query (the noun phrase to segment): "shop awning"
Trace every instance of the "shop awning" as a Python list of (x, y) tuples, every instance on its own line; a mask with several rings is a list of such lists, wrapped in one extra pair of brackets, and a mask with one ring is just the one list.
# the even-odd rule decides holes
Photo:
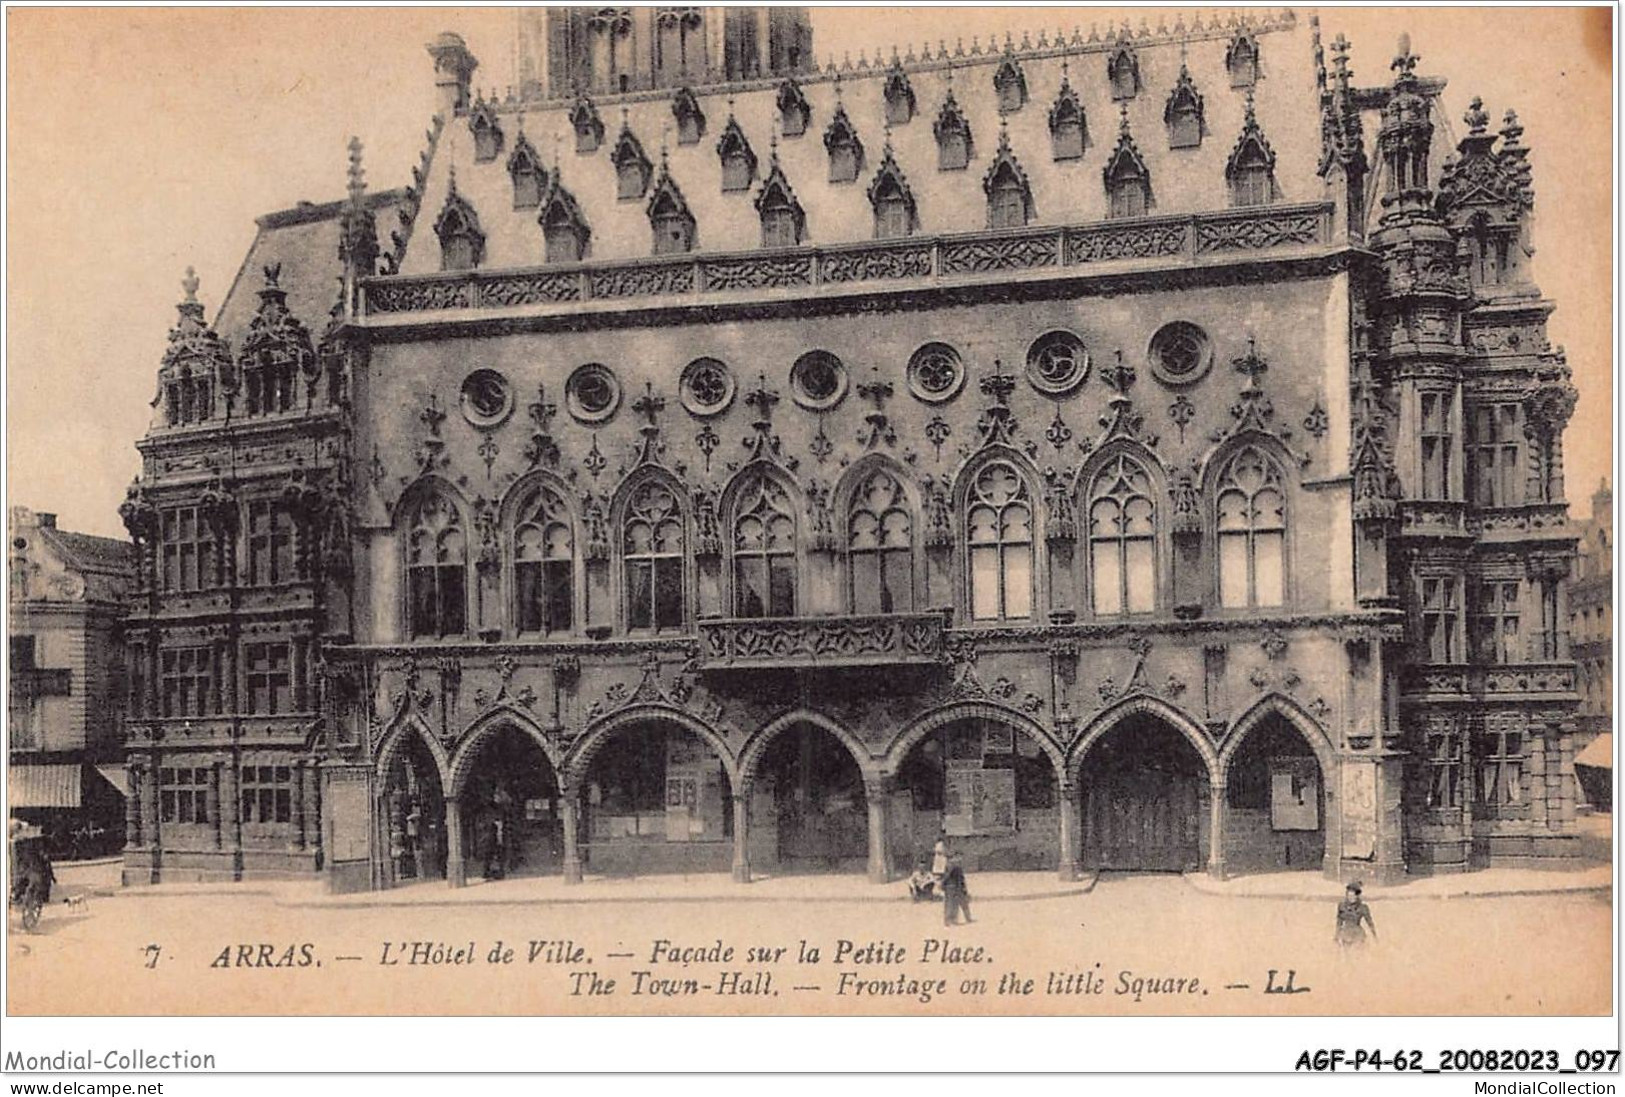
[(76, 764), (14, 764), (8, 767), (8, 805), (11, 809), (28, 808), (78, 808), (81, 804), (81, 766)]
[(1587, 745), (1575, 758), (1575, 765), (1601, 769), (1612, 768), (1612, 733), (1605, 732), (1600, 734)]
[(128, 795), (128, 781), (127, 772), (124, 766), (120, 764), (99, 764), (94, 767), (99, 775), (116, 791), (122, 796)]

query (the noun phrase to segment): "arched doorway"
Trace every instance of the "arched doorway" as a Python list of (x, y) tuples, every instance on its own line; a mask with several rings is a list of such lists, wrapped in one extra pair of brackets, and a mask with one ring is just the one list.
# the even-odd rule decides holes
[[(838, 872), (865, 871), (868, 855), (868, 807), (862, 770), (845, 744), (828, 730), (810, 722), (796, 722), (778, 732), (762, 752), (754, 772), (758, 797), (751, 815), (758, 831), (765, 821), (773, 827), (770, 847), (781, 872)], [(768, 837), (758, 834), (756, 841), (768, 847)]]
[(429, 879), (445, 879), (447, 870), (447, 845), (444, 796), (438, 766), (422, 737), (408, 730), (403, 734), (387, 768), (382, 804), (387, 854), (386, 871), (389, 886)]
[(1322, 869), (1325, 853), (1325, 781), (1319, 759), (1300, 731), (1279, 713), (1270, 713), (1248, 728), (1230, 756), (1226, 772), (1226, 808), (1223, 838), (1226, 870), (1234, 872)]
[(946, 831), (950, 844), (971, 871), (1053, 870), (1058, 866), (1060, 818), (1056, 764), (1032, 736), (1002, 721), (968, 717), (932, 730), (910, 748), (897, 770), (896, 784), (903, 804), (892, 815), (893, 834), (903, 836), (902, 849), (894, 843), (894, 861), (902, 868), (914, 867), (923, 856), (928, 859), (938, 835)]
[(1206, 760), (1179, 730), (1150, 713), (1135, 713), (1124, 717), (1095, 742), (1082, 759), (1079, 775), (1082, 799), (1082, 865), (1103, 870), (1181, 872), (1197, 869), (1205, 863), (1209, 784)]
[(561, 872), (563, 859), (563, 839), (557, 775), (546, 752), (532, 736), (509, 724), (488, 732), (478, 744), (458, 796), (462, 829), (463, 859), (469, 876), (482, 876), (489, 881), (514, 876), (536, 876)]
[(586, 765), (582, 786), (581, 857), (588, 870), (605, 876), (729, 871), (733, 860), (733, 791), (727, 768), (713, 746), (693, 730), (673, 722), (656, 719), (629, 723), (612, 731), (597, 746)]

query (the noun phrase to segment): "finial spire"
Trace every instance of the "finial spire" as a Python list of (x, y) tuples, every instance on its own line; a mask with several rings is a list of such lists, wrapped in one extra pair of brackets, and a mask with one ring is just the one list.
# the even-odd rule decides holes
[(1488, 112), (1483, 109), (1483, 101), (1481, 97), (1475, 96), (1470, 101), (1469, 108), (1463, 117), (1471, 133), (1476, 135), (1485, 133), (1490, 120)]
[(352, 136), (348, 143), (348, 192), (352, 205), (359, 205), (365, 192), (364, 171), (362, 164), (362, 144), (358, 137)]
[(193, 267), (189, 265), (181, 282), (185, 296), (183, 304), (198, 304), (196, 294), (200, 284), (200, 280), (197, 276)]

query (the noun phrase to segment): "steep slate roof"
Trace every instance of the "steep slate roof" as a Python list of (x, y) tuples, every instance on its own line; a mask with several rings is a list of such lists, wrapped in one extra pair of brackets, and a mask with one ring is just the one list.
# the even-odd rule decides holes
[(65, 563), (79, 571), (111, 575), (126, 575), (134, 571), (136, 563), (135, 547), (131, 544), (121, 540), (41, 526), (38, 535), (60, 553)]
[[(1225, 55), (1244, 24), (1224, 20), (1152, 30), (1122, 29), (1090, 37), (1019, 42), (1013, 49), (1028, 87), (1028, 105), (1008, 118), (1010, 146), (1028, 176), (1039, 225), (1103, 221), (1109, 208), (1100, 173), (1113, 145), (1118, 106), (1111, 98), (1106, 65), (1113, 43), (1127, 43), (1138, 58), (1143, 89), (1128, 105), (1132, 127), (1157, 187), (1157, 214), (1219, 210), (1229, 205), (1225, 163), (1244, 119), (1245, 93), (1230, 87)], [(965, 42), (927, 60), (905, 55), (901, 63), (917, 101), (913, 119), (890, 130), (894, 155), (917, 200), (920, 234), (980, 231), (986, 224), (986, 201), (980, 183), (996, 148), (1000, 117), (993, 76), (1006, 57), (1004, 44)], [(815, 244), (867, 240), (873, 236), (873, 212), (865, 192), (875, 167), (862, 170), (857, 186), (829, 183), (828, 156), (821, 137), (837, 109), (836, 75), (843, 105), (864, 147), (878, 151), (884, 144), (884, 86), (894, 70), (889, 60), (823, 69), (797, 78), (810, 109), (807, 132), (779, 139), (779, 164), (807, 210), (806, 241)], [(1314, 53), (1307, 19), (1269, 10), (1247, 16), (1259, 47), (1261, 79), (1255, 89), (1257, 114), (1278, 153), (1281, 202), (1319, 201), (1319, 119), (1314, 96)], [(554, 152), (593, 235), (592, 260), (638, 259), (650, 255), (649, 229), (640, 204), (617, 201), (616, 177), (607, 148), (577, 154), (569, 117), (570, 100), (513, 100), (499, 104), (504, 128), (515, 132), (520, 115), (537, 148)], [(440, 210), (454, 163), (458, 189), (477, 210), (487, 235), (484, 269), (530, 266), (544, 262), (543, 238), (534, 210), (514, 210), (512, 181), (500, 162), (476, 163), (466, 121), (459, 117), (437, 145), (425, 177), (422, 211)], [(669, 147), (671, 174), (680, 179), (705, 252), (754, 250), (760, 247), (759, 219), (750, 204), (757, 188), (724, 194), (714, 141)], [(776, 80), (694, 87), (705, 114), (719, 123), (729, 115), (728, 98), (743, 135), (758, 151), (768, 148), (778, 115)], [(1191, 79), (1206, 90), (1206, 128), (1228, 139), (1171, 152), (1161, 116), (1181, 69), (1182, 44)], [(1061, 87), (1064, 60), (1069, 83), (1098, 137), (1081, 158), (1054, 161), (1047, 114)], [(940, 172), (932, 125), (947, 94), (950, 69), (954, 96), (978, 140), (967, 171)], [(670, 125), (674, 91), (644, 91), (595, 99), (600, 115), (626, 107), (633, 131), (651, 135)], [(437, 272), (441, 261), (433, 233), (414, 231), (399, 270), (408, 275)]]
[[(214, 327), (236, 353), (259, 306), (258, 292), (263, 286), (263, 268), (273, 264), (281, 264), (280, 286), (286, 291), (289, 311), (315, 333), (320, 333), (338, 296), (338, 278), (343, 274), (339, 259), (340, 217), (345, 205), (343, 200), (319, 204), (303, 203), (291, 209), (265, 214), (257, 219), (258, 231), (215, 318)], [(377, 221), (381, 248), (388, 251), (390, 231), (398, 227), (395, 211), (406, 202), (404, 189), (371, 193), (365, 198)], [(432, 244), (436, 242), (432, 231), (424, 232)], [(496, 167), (507, 178), (500, 162)]]

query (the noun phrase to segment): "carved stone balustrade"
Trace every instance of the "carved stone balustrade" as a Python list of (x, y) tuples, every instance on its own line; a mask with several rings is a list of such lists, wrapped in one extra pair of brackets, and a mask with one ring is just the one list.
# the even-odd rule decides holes
[(909, 286), (956, 285), (1026, 272), (1076, 276), (1089, 268), (1119, 264), (1130, 269), (1220, 261), (1273, 252), (1319, 248), (1331, 242), (1331, 205), (1322, 202), (1097, 222), (1084, 225), (1040, 227), (687, 256), (367, 278), (362, 283), (362, 315), (381, 318), (402, 314), (522, 310), (544, 314), (578, 311), (586, 302), (646, 299), (726, 299), (723, 295), (804, 290), (811, 295), (826, 287), (893, 282)]
[(1537, 698), (1545, 700), (1573, 700), (1575, 692), (1575, 669), (1573, 663), (1519, 663), (1486, 665), (1409, 665), (1402, 671), (1402, 690), (1408, 700), (1449, 700), (1476, 701), (1488, 698)]
[(753, 619), (723, 619), (700, 622), (699, 668), (705, 671), (777, 668), (829, 668), (891, 666), (923, 666), (939, 664), (943, 659), (945, 618), (940, 614), (886, 614), (880, 615)]

